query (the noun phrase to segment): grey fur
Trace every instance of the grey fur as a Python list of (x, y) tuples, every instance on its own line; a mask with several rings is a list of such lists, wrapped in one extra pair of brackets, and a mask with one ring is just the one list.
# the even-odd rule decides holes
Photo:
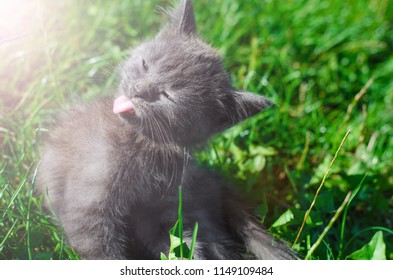
[(191, 1), (182, 1), (180, 5), (170, 13), (172, 20), (155, 38), (138, 46), (123, 66), (118, 94), (128, 96), (135, 106), (135, 113), (112, 113), (113, 97), (105, 97), (90, 104), (77, 106), (60, 116), (43, 149), (37, 188), (40, 194), (49, 194), (45, 206), (55, 211), (63, 226), (69, 243), (85, 259), (158, 259), (160, 252), (167, 252), (169, 248), (168, 232), (177, 219), (178, 186), (183, 185), (185, 233), (190, 233), (195, 222), (199, 222), (196, 259), (244, 259), (248, 250), (259, 259), (291, 259), (296, 256), (283, 242), (276, 240), (265, 231), (245, 206), (216, 174), (196, 166), (190, 153), (191, 146), (204, 142), (212, 135), (236, 124), (268, 107), (271, 103), (262, 96), (240, 91), (233, 88), (216, 51), (199, 39), (196, 32), (194, 15)]

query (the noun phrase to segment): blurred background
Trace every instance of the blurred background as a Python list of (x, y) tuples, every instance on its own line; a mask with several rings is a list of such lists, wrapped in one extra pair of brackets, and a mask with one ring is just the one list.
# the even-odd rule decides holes
[[(203, 164), (219, 171), (240, 191), (254, 202), (261, 220), (273, 234), (294, 244), (306, 212), (315, 198), (316, 202), (294, 247), (304, 257), (319, 259), (393, 259), (393, 0), (294, 0), (286, 1), (264, 0), (199, 0), (194, 2), (198, 30), (202, 38), (219, 50), (235, 85), (240, 88), (264, 95), (276, 103), (275, 107), (216, 137), (208, 145), (197, 148), (197, 159)], [(97, 96), (110, 94), (116, 90), (118, 68), (133, 46), (155, 34), (167, 20), (158, 7), (169, 8), (175, 1), (163, 0), (62, 1), (42, 0), (0, 0), (0, 259), (77, 259), (78, 255), (65, 244), (64, 235), (41, 210), (41, 200), (32, 196), (41, 140), (48, 132), (48, 124), (59, 111), (81, 101), (87, 102)], [(348, 130), (351, 130), (333, 163), (333, 159)], [(317, 190), (329, 169), (330, 173), (316, 197)]]

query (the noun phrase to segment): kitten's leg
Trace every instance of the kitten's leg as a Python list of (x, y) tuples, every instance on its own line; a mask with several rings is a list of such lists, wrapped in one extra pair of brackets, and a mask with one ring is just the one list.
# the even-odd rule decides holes
[(214, 242), (206, 243), (197, 241), (194, 255), (194, 259), (199, 260), (241, 260), (245, 259), (245, 252), (244, 248), (241, 244), (233, 242), (228, 242), (218, 243)]
[(87, 214), (75, 213), (74, 211), (73, 215), (63, 215), (61, 219), (63, 223), (62, 225), (69, 242), (83, 259), (111, 259), (109, 260), (125, 259), (125, 254), (123, 248), (124, 238), (122, 238), (120, 227), (115, 224), (112, 219), (97, 211), (96, 213)]

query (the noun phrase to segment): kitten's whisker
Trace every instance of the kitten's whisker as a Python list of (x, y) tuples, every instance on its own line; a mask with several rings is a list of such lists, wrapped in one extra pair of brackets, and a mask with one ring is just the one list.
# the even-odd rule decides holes
[[(156, 132), (159, 139), (165, 146), (171, 143), (173, 143), (172, 135), (169, 133), (164, 132), (168, 131), (163, 128), (162, 124), (165, 124), (168, 129), (168, 124), (161, 115), (162, 114), (151, 114), (153, 123), (156, 129), (155, 133)], [(164, 150), (163, 157), (163, 164), (166, 168), (166, 173), (167, 175), (171, 174), (169, 182), (166, 189), (165, 193), (172, 187), (172, 183), (177, 176), (176, 177), (178, 167), (177, 166), (177, 161), (172, 158), (172, 154), (170, 150)], [(159, 122), (156, 117), (157, 116), (161, 119), (163, 123)]]
[[(150, 132), (153, 142), (154, 144), (156, 140), (155, 139), (155, 134), (154, 132), (152, 123), (150, 118), (148, 116), (147, 119), (147, 123), (149, 124)], [(154, 161), (155, 163), (156, 157), (156, 152), (153, 151), (151, 159), (151, 161), (153, 164), (152, 166), (154, 166)]]

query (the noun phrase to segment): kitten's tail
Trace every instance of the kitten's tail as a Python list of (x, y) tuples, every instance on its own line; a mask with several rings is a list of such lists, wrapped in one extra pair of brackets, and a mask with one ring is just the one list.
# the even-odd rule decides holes
[(232, 196), (231, 203), (227, 204), (228, 222), (233, 231), (243, 242), (247, 250), (253, 254), (257, 259), (272, 260), (288, 260), (299, 259), (296, 254), (284, 241), (275, 238), (265, 230), (257, 219), (247, 211), (247, 207), (241, 202)]
[(265, 230), (262, 227), (259, 221), (258, 221), (253, 217), (248, 217), (242, 224), (238, 231), (246, 247), (250, 252), (254, 254), (257, 259), (274, 260), (287, 260), (298, 259), (294, 251), (283, 241), (275, 238)]

